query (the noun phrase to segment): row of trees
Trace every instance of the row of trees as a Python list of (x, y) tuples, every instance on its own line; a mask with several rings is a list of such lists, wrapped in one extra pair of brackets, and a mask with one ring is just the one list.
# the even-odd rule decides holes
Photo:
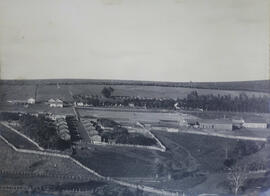
[(222, 96), (218, 94), (219, 95), (198, 95), (197, 91), (194, 91), (187, 95), (187, 97), (181, 100), (180, 99), (178, 100), (181, 106), (185, 108), (200, 108), (204, 110), (220, 111), (224, 111), (247, 112), (261, 112), (266, 113), (270, 111), (270, 101), (269, 97), (265, 96), (261, 97), (254, 97), (256, 96), (249, 97), (244, 93), (240, 93), (240, 95), (238, 96), (233, 97), (230, 95), (224, 95)]
[(176, 104), (183, 109), (200, 109), (214, 111), (221, 111), (244, 112), (257, 112), (266, 113), (270, 112), (270, 101), (269, 97), (265, 96), (256, 97), (254, 95), (250, 97), (245, 93), (241, 93), (237, 96), (225, 95), (212, 95), (214, 94), (199, 95), (196, 90), (188, 94), (186, 98), (180, 99), (175, 100), (170, 98), (162, 98), (164, 99), (156, 98), (147, 98), (128, 97), (124, 99), (119, 98), (111, 96), (113, 89), (109, 87), (103, 89), (102, 94), (107, 98), (103, 99), (99, 97), (91, 97), (82, 95), (78, 95), (74, 96), (74, 100), (87, 104), (95, 106), (130, 106), (131, 103), (136, 107), (156, 108), (167, 109), (175, 109), (175, 104)]

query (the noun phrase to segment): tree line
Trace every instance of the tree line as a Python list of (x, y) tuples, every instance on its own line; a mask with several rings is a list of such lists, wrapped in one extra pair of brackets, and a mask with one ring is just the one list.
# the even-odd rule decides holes
[(230, 95), (215, 95), (211, 94), (203, 95), (198, 95), (197, 91), (194, 91), (187, 95), (187, 97), (181, 100), (178, 100), (181, 106), (182, 107), (186, 109), (193, 108), (199, 108), (204, 110), (219, 111), (245, 112), (257, 112), (266, 113), (270, 112), (270, 101), (269, 97), (265, 96), (255, 97), (254, 95), (251, 97), (247, 96), (245, 93), (241, 93), (237, 96), (233, 97)]
[(186, 97), (181, 99), (163, 98), (149, 98), (127, 97), (123, 99), (112, 95), (113, 89), (109, 87), (102, 90), (103, 97), (83, 95), (75, 95), (74, 98), (76, 101), (95, 106), (123, 106), (127, 107), (131, 104), (135, 107), (153, 108), (168, 109), (179, 109), (179, 108), (187, 110), (192, 109), (201, 109), (207, 111), (220, 111), (243, 112), (251, 112), (270, 113), (270, 98), (265, 95), (263, 96), (249, 96), (245, 93), (240, 93), (239, 95), (233, 96), (229, 94), (225, 95), (216, 94), (218, 95), (211, 94), (199, 95), (197, 91), (193, 91), (189, 93)]

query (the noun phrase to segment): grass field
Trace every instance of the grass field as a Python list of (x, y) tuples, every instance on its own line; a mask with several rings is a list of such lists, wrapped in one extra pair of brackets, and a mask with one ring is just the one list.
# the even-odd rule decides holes
[[(53, 191), (31, 190), (37, 195), (61, 195), (63, 194), (67, 196), (89, 196), (87, 195), (99, 196), (103, 195), (120, 196), (127, 195), (136, 196), (136, 190), (132, 189), (108, 182), (106, 182), (91, 174), (74, 163), (70, 160), (56, 157), (49, 157), (42, 155), (29, 154), (16, 152), (0, 139), (0, 147), (1, 151), (0, 156), (0, 170), (15, 172), (38, 173), (42, 173), (56, 175), (68, 176), (83, 177), (88, 179), (87, 181), (75, 179), (73, 180), (69, 178), (39, 177), (32, 177), (10, 174), (0, 174), (0, 185), (24, 185), (34, 187), (48, 185), (52, 186), (57, 190)], [(87, 190), (84, 192), (75, 193), (71, 191), (73, 188)], [(14, 191), (15, 195), (29, 195), (27, 192)], [(4, 193), (10, 196), (12, 192), (6, 191), (0, 191), (0, 195), (4, 195)], [(154, 196), (154, 194), (143, 193), (146, 196)]]
[[(70, 160), (56, 157), (49, 157), (42, 155), (24, 153), (16, 152), (13, 150), (5, 143), (0, 139), (0, 146), (1, 150), (0, 157), (0, 169), (11, 171), (34, 172), (46, 173), (55, 174), (67, 175), (82, 176), (97, 179), (97, 177), (87, 172), (83, 169), (74, 163)], [(35, 167), (34, 165), (39, 165)]]
[(121, 121), (121, 119), (124, 121), (128, 121), (135, 122), (139, 121), (140, 122), (158, 122), (161, 120), (173, 120), (178, 121), (180, 116), (180, 114), (175, 112), (170, 112), (172, 113), (166, 112), (142, 112), (118, 111), (104, 110), (84, 109), (78, 109), (79, 112), (82, 117), (85, 116), (92, 116), (100, 118), (116, 119), (116, 121)]
[(74, 111), (73, 111), (72, 107), (54, 108), (49, 107), (48, 105), (42, 104), (34, 104), (36, 105), (31, 105), (27, 108), (21, 105), (0, 105), (0, 111), (3, 112), (16, 112), (33, 113), (33, 114), (40, 113), (49, 113), (61, 115), (74, 115)]
[[(242, 92), (244, 92), (249, 96), (264, 96), (262, 95), (270, 96), (269, 93), (258, 92), (241, 90), (221, 90), (208, 88), (208, 90), (204, 85), (203, 88), (176, 87), (158, 86), (153, 86), (131, 85), (119, 85), (115, 84), (111, 85), (93, 84), (77, 84), (71, 82), (67, 84), (60, 84), (58, 86), (56, 81), (51, 85), (44, 83), (38, 85), (36, 101), (47, 101), (51, 98), (59, 98), (65, 101), (73, 101), (73, 95), (83, 94), (88, 95), (101, 95), (102, 89), (106, 86), (112, 86), (114, 89), (113, 96), (136, 96), (152, 98), (184, 98), (192, 91), (196, 90), (199, 95), (205, 94), (222, 95), (230, 95), (233, 97), (238, 95)], [(36, 86), (34, 81), (33, 84), (28, 83), (26, 84), (11, 84), (6, 83), (4, 84), (0, 84), (0, 101), (4, 102), (7, 100), (26, 100), (31, 97), (35, 97), (35, 92)]]
[(225, 159), (225, 151), (224, 149), (225, 143), (232, 149), (237, 141), (219, 138), (186, 134), (178, 134), (159, 131), (154, 131), (154, 133), (163, 143), (169, 149), (165, 152), (148, 151), (139, 149), (117, 148), (95, 147), (95, 150), (89, 151), (86, 150), (79, 152), (77, 158), (82, 159), (89, 165), (92, 167), (98, 167), (97, 170), (109, 176), (128, 177), (151, 177), (155, 176), (156, 172), (155, 170), (158, 163), (162, 164), (167, 172), (174, 171), (175, 173), (179, 172), (179, 174), (185, 170), (184, 172), (197, 170), (198, 168), (204, 171), (220, 171), (223, 167), (223, 162)]
[(58, 86), (56, 85), (39, 85), (37, 92), (37, 101), (47, 101), (52, 98), (57, 99), (57, 98), (67, 102), (69, 102), (73, 101), (73, 98), (69, 91), (69, 87), (65, 85)]
[[(228, 155), (230, 156), (237, 144), (237, 140), (197, 135), (178, 133), (171, 133), (160, 131), (152, 131), (156, 136), (167, 148), (167, 152), (148, 151), (139, 149), (117, 148), (94, 146), (91, 149), (79, 150), (75, 158), (104, 175), (122, 178), (126, 178), (126, 180), (132, 182), (141, 178), (140, 183), (154, 187), (172, 190), (190, 190), (194, 187), (198, 186), (203, 187), (199, 184), (206, 183), (205, 187), (210, 186), (208, 183), (213, 182), (213, 178), (216, 178), (211, 186), (216, 188), (215, 190), (219, 189), (222, 193), (224, 187), (219, 187), (227, 179), (221, 175), (225, 170), (224, 162), (226, 158), (226, 149), (229, 151)], [(156, 179), (156, 175), (158, 175), (157, 181), (155, 183), (144, 179), (145, 178), (151, 178), (155, 181)], [(169, 174), (172, 179), (167, 179)], [(203, 190), (201, 188), (197, 190)]]
[(1, 102), (5, 102), (9, 100), (26, 100), (31, 97), (35, 97), (35, 91), (36, 85), (0, 85), (0, 100)]
[(154, 174), (155, 165), (153, 162), (154, 157), (155, 157), (153, 152), (141, 150), (138, 150), (130, 148), (123, 148), (113, 147), (115, 148), (107, 147), (93, 146), (91, 150), (78, 150), (76, 155), (74, 157), (81, 162), (105, 176), (118, 177), (152, 177)]
[(23, 137), (10, 130), (6, 127), (1, 124), (0, 125), (0, 134), (7, 140), (17, 148), (23, 149), (38, 150), (40, 150), (34, 144), (27, 140)]
[[(197, 91), (199, 95), (211, 94), (215, 95), (219, 94), (222, 95), (231, 95), (232, 97), (237, 96), (242, 92), (244, 92), (249, 96), (264, 96), (262, 95), (270, 96), (268, 93), (255, 92), (247, 91), (231, 91), (227, 90), (205, 89), (191, 88), (177, 87), (173, 87), (151, 86), (147, 86), (125, 85), (112, 85), (114, 91), (112, 95), (115, 96), (135, 96), (151, 98), (184, 98), (191, 92), (196, 90)], [(79, 94), (97, 95), (101, 95), (101, 92), (104, 86), (105, 85), (72, 85), (71, 84), (70, 89), (74, 95)]]

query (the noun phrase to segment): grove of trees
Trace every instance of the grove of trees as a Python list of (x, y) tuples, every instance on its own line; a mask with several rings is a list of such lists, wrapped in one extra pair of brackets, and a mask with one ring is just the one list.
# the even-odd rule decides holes
[(220, 111), (243, 112), (251, 112), (270, 113), (270, 98), (266, 96), (248, 96), (244, 93), (234, 96), (229, 95), (224, 95), (216, 94), (218, 95), (211, 94), (199, 95), (197, 91), (193, 91), (189, 93), (186, 97), (181, 99), (163, 98), (148, 98), (128, 97), (122, 98), (111, 96), (111, 92), (110, 87), (106, 87), (102, 90), (102, 94), (108, 99), (104, 99), (98, 96), (79, 95), (73, 96), (76, 101), (85, 103), (90, 105), (97, 106), (127, 106), (131, 103), (136, 107), (156, 108), (165, 109), (176, 109), (174, 104), (178, 103), (178, 107), (189, 110), (190, 109), (199, 109), (211, 111)]

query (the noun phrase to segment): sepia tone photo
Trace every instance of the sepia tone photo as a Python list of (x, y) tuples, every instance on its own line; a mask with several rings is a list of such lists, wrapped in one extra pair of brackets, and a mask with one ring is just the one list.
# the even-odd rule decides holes
[(268, 0), (70, 0), (0, 0), (0, 196), (270, 196), (270, 71), (269, 54), (270, 22), (269, 11), (270, 5)]

